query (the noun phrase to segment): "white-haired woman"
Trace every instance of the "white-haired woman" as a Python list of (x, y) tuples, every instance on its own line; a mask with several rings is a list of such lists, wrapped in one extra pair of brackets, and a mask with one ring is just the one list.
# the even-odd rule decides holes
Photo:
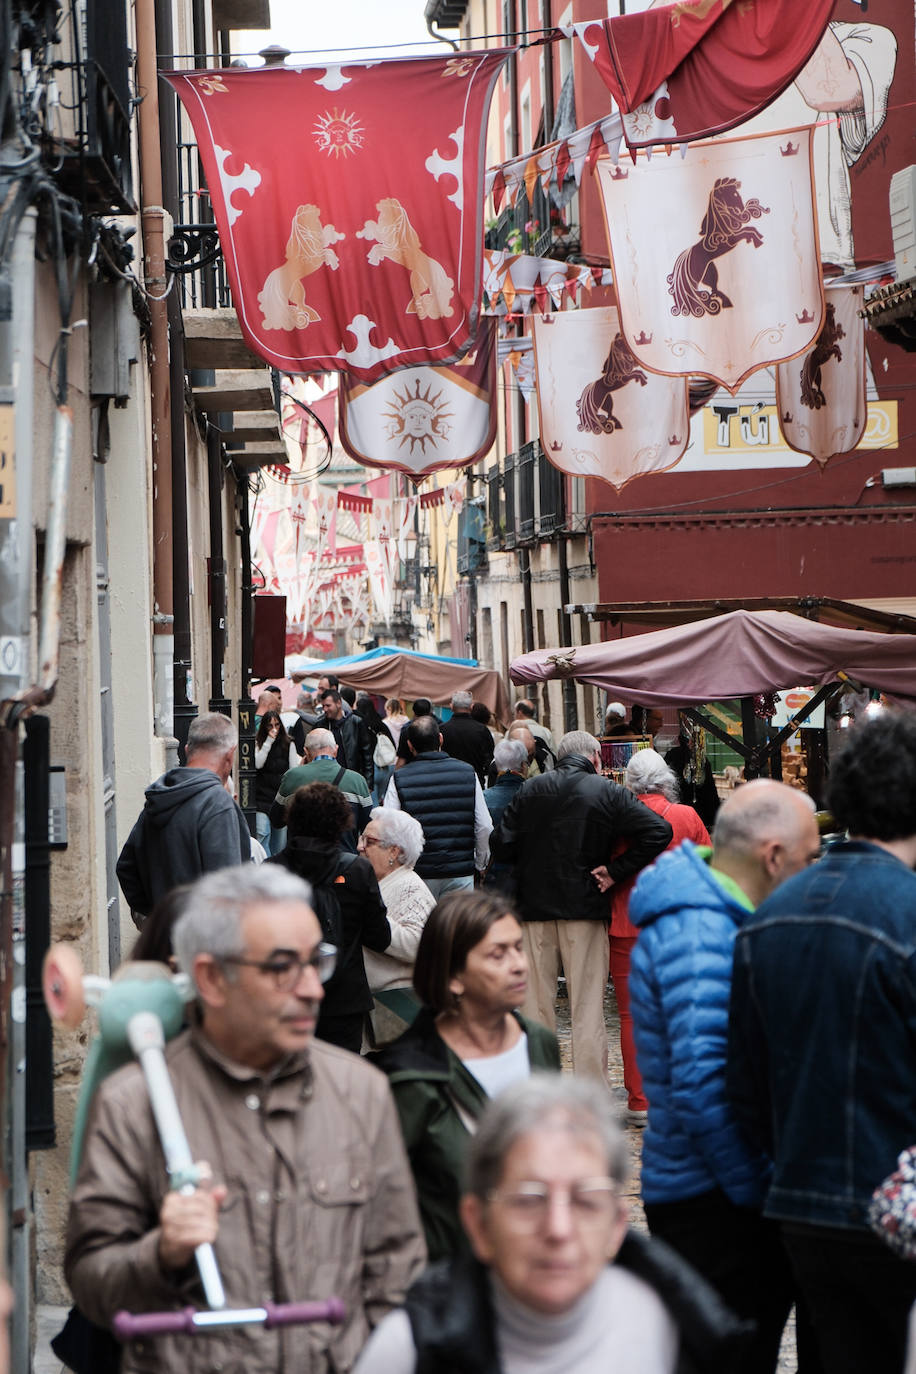
[(442, 1263), (431, 1266), (408, 1291), (405, 1308), (388, 1314), (372, 1334), (353, 1374), (416, 1374), (426, 1370), (521, 1374), (598, 1374), (617, 1369), (636, 1374), (703, 1374), (739, 1368), (750, 1327), (731, 1314), (708, 1284), (674, 1252), (643, 1235), (629, 1231), (625, 1186), (628, 1170), (627, 1150), (610, 1100), (584, 1080), (538, 1073), (506, 1089), (486, 1107), (469, 1147), (461, 1219), (474, 1256), (457, 1250)]
[[(614, 886), (611, 897), (610, 968), (620, 1020), (620, 1042), (628, 1100), (627, 1118), (630, 1124), (640, 1126), (646, 1124), (648, 1105), (637, 1064), (628, 986), (630, 957), (638, 932), (628, 918), (629, 899), (638, 874)], [(654, 749), (644, 749), (635, 751), (627, 765), (625, 782), (628, 789), (642, 802), (672, 825), (673, 837), (668, 848), (678, 847), (686, 838), (707, 847), (711, 842), (705, 825), (693, 807), (679, 803), (679, 785), (675, 773)]]
[(423, 927), (436, 899), (414, 869), (425, 843), (422, 826), (406, 811), (376, 806), (359, 840), (358, 849), (371, 864), (377, 879), (391, 929), (391, 944), (383, 954), (364, 949), (365, 967), (374, 1002), (372, 1021), (375, 1045), (383, 1045), (396, 1038), (413, 1020), (420, 1005), (412, 988), (413, 966)]

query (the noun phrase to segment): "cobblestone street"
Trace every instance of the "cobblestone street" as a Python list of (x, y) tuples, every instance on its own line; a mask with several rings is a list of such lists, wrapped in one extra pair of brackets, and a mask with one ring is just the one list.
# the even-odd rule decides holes
[[(613, 988), (609, 980), (605, 996), (605, 1021), (608, 1033), (609, 1055), (609, 1078), (612, 1090), (623, 1089), (623, 1067), (620, 1053), (619, 1022)], [(643, 1130), (628, 1126), (627, 1133), (632, 1159), (632, 1171), (627, 1190), (633, 1227), (643, 1231), (647, 1230), (640, 1194), (639, 1183)], [(797, 1361), (795, 1347), (794, 1310), (788, 1321), (782, 1344), (778, 1366), (779, 1374), (797, 1374)], [(569, 1067), (570, 1035), (568, 1003), (564, 995), (557, 1002), (557, 1031), (564, 1067)], [(621, 1091), (621, 1106), (625, 1108), (625, 1100)]]

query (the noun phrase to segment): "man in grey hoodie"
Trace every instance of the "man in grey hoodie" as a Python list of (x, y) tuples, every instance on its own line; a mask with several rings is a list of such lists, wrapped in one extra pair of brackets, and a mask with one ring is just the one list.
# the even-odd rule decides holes
[(147, 788), (145, 805), (124, 846), (117, 862), (117, 878), (132, 911), (147, 917), (161, 897), (178, 885), (190, 882), (205, 873), (251, 860), (250, 832), (242, 811), (225, 788), (233, 766), (238, 733), (230, 717), (217, 713), (207, 713), (196, 718), (189, 729), (186, 750), (187, 765), (169, 770)]

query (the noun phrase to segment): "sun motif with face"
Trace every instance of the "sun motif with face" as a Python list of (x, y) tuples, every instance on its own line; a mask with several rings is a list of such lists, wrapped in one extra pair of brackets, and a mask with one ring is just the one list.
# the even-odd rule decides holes
[(339, 110), (336, 107), (318, 118), (312, 132), (319, 151), (335, 157), (346, 157), (362, 150), (365, 130), (359, 123), (359, 116)]
[(439, 441), (447, 438), (450, 428), (448, 421), (454, 418), (441, 390), (432, 395), (434, 383), (430, 382), (421, 394), (422, 381), (418, 377), (412, 393), (409, 382), (402, 392), (396, 391), (385, 417), (388, 422), (386, 428), (389, 440), (398, 440), (400, 448), (409, 442), (411, 456), (418, 445), (421, 453), (425, 455), (427, 442), (435, 449)]

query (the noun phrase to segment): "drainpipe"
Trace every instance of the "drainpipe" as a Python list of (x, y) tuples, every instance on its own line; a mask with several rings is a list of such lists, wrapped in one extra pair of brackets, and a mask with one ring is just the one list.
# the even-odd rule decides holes
[(150, 394), (153, 490), (153, 632), (155, 733), (172, 742), (169, 752), (175, 749), (173, 733), (173, 684), (174, 626), (172, 547), (172, 471), (168, 315), (165, 293), (168, 285), (165, 267), (166, 213), (163, 204), (155, 18), (155, 0), (136, 0), (135, 8), (138, 56), (138, 86), (143, 99), (139, 107), (139, 137), (141, 180), (141, 223), (143, 236), (145, 285), (148, 291), (151, 322), (150, 355)]
[[(192, 651), (188, 549), (187, 459), (185, 415), (185, 359), (182, 308), (178, 290), (173, 288), (166, 301), (169, 344), (170, 441), (172, 494), (171, 526), (173, 614), (173, 725), (182, 764), (188, 731), (198, 711), (191, 698)], [(163, 91), (158, 107), (160, 156), (161, 196), (168, 216), (173, 220), (180, 218), (177, 154), (178, 137), (177, 96), (170, 89)], [(170, 0), (154, 0), (156, 53), (175, 51)]]

